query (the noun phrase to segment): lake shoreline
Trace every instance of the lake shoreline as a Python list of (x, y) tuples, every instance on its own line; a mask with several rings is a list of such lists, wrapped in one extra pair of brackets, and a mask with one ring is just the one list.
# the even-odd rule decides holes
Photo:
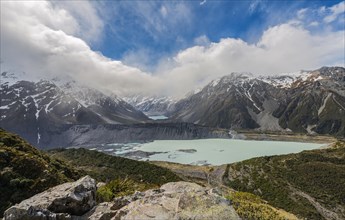
[(333, 143), (337, 141), (337, 138), (332, 136), (324, 135), (314, 135), (290, 133), (265, 132), (260, 132), (246, 131), (240, 130), (242, 131), (237, 131), (239, 135), (243, 135), (245, 140), (266, 141), (278, 141), (295, 142), (316, 143), (325, 144), (329, 144)]

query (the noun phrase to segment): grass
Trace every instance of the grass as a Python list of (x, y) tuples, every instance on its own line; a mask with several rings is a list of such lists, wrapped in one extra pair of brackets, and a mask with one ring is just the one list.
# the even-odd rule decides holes
[(145, 162), (141, 162), (119, 157), (115, 157), (99, 152), (82, 149), (62, 149), (50, 151), (49, 153), (38, 150), (23, 139), (16, 135), (0, 129), (0, 190), (1, 194), (0, 199), (0, 219), (7, 208), (49, 188), (65, 182), (76, 180), (85, 175), (89, 175), (99, 181), (108, 183), (99, 189), (97, 193), (99, 201), (106, 201), (117, 196), (130, 194), (138, 190), (144, 190), (156, 187), (168, 182), (177, 181), (182, 180), (170, 170)]
[(278, 156), (260, 157), (229, 165), (222, 179), (226, 185), (235, 189), (235, 190), (253, 193), (268, 201), (271, 205), (293, 213), (303, 218), (312, 219), (324, 219), (324, 216), (316, 209), (314, 205), (295, 191), (301, 191), (314, 198), (317, 203), (329, 210), (338, 214), (341, 218), (345, 218), (345, 181), (345, 143), (339, 141), (331, 148), (318, 150), (304, 151), (300, 153)]
[(253, 220), (264, 220), (268, 219), (281, 220), (288, 220), (297, 219), (295, 216), (282, 210), (279, 210), (269, 205), (263, 200), (259, 197), (253, 194), (245, 192), (230, 192), (227, 198), (232, 201), (232, 204), (237, 213), (242, 219)]
[(146, 162), (133, 160), (121, 157), (113, 156), (103, 153), (82, 148), (77, 149), (61, 149), (49, 151), (50, 156), (63, 161), (79, 170), (81, 172), (89, 175), (96, 179), (97, 181), (108, 182), (115, 179), (131, 179), (134, 181), (159, 186), (165, 183), (182, 180), (178, 176), (169, 170)]
[(80, 174), (75, 170), (60, 160), (51, 158), (45, 153), (35, 148), (17, 135), (7, 132), (0, 128), (0, 190), (1, 194), (0, 199), (0, 217), (7, 208), (21, 201), (47, 189), (53, 186), (69, 181), (75, 180), (79, 178)]
[(136, 182), (130, 179), (116, 179), (111, 181), (107, 184), (98, 188), (96, 196), (98, 202), (108, 202), (112, 201), (115, 197), (118, 197), (130, 195), (136, 192), (137, 191), (144, 191), (151, 188), (152, 188), (156, 187), (153, 185), (141, 183)]

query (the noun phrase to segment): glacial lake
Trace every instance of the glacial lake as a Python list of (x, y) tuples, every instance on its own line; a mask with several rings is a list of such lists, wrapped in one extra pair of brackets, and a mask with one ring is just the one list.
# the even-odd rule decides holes
[(139, 160), (160, 161), (166, 161), (185, 164), (202, 165), (209, 164), (214, 165), (218, 165), (236, 162), (248, 159), (255, 157), (296, 153), (306, 150), (316, 149), (327, 145), (325, 144), (294, 142), (272, 141), (257, 141), (247, 140), (225, 139), (199, 139), (197, 140), (161, 140), (145, 143), (115, 144), (107, 144), (97, 150), (114, 155), (126, 157)]

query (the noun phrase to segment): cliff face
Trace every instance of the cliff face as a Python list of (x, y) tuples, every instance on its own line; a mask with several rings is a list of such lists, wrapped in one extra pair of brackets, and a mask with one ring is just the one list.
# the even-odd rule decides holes
[(47, 148), (62, 147), (84, 145), (88, 145), (110, 143), (121, 143), (141, 141), (185, 139), (214, 138), (226, 138), (230, 137), (227, 130), (215, 129), (189, 123), (147, 123), (145, 124), (123, 125), (67, 125), (63, 126), (58, 130), (42, 137), (41, 142)]

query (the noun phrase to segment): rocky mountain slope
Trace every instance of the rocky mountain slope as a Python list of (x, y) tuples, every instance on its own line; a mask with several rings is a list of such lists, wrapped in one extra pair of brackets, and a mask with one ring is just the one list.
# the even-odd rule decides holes
[(174, 105), (178, 100), (175, 99), (171, 97), (146, 96), (138, 95), (136, 96), (124, 97), (123, 99), (137, 109), (143, 112), (148, 115), (165, 115), (168, 111), (173, 111), (174, 107)]
[(341, 67), (324, 67), (314, 71), (306, 71), (294, 74), (266, 77), (255, 77), (248, 73), (233, 73), (229, 75), (213, 81), (206, 86), (199, 92), (177, 102), (174, 109), (169, 115), (174, 119), (214, 127), (238, 129), (249, 129), (270, 130), (277, 131), (281, 130), (306, 133), (333, 134), (331, 135), (345, 136), (345, 69)]
[(227, 130), (210, 128), (190, 123), (142, 123), (140, 124), (121, 125), (115, 124), (105, 124), (101, 125), (97, 124), (89, 125), (62, 125), (57, 128), (56, 127), (54, 132), (50, 132), (47, 136), (40, 138), (40, 148), (45, 149), (60, 147), (104, 144), (113, 143), (124, 143), (140, 141), (141, 142), (157, 140), (173, 140), (177, 139), (182, 140), (206, 138), (231, 138)]
[(54, 80), (26, 81), (22, 81), (15, 75), (4, 71), (1, 75), (1, 80), (0, 95), (1, 99), (0, 106), (0, 125), (4, 128), (20, 134), (31, 143), (40, 146), (44, 146), (48, 142), (52, 134), (58, 132), (61, 126), (68, 124), (125, 124), (143, 122), (149, 120), (146, 116), (121, 99), (112, 94), (106, 94), (102, 92), (84, 85), (81, 85), (73, 81), (61, 82)]
[(216, 129), (193, 124), (191, 123), (147, 123), (143, 124), (119, 125), (77, 125), (69, 126), (67, 125), (62, 128), (56, 133), (51, 135), (49, 141), (45, 147), (45, 148), (90, 145), (112, 143), (125, 143), (139, 141), (168, 140), (185, 140), (205, 138), (227, 138), (231, 137), (228, 133), (228, 131), (223, 129)]

